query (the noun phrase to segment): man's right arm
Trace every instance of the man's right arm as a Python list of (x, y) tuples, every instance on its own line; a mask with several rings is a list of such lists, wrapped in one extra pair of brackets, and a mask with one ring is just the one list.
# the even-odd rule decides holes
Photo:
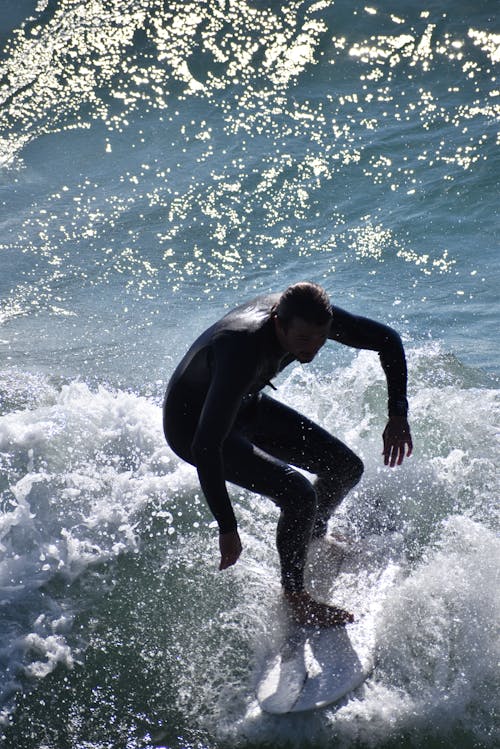
[(381, 364), (387, 378), (388, 394), (388, 406), (389, 416), (396, 415), (406, 417), (408, 409), (406, 393), (407, 383), (407, 369), (404, 349), (399, 334), (389, 326), (366, 317), (354, 315), (338, 307), (333, 307), (333, 318), (329, 338), (354, 348), (374, 350), (378, 352)]
[(233, 425), (243, 397), (252, 378), (253, 369), (251, 360), (247, 352), (242, 351), (232, 336), (223, 336), (213, 342), (210, 354), (211, 380), (191, 447), (193, 456), (197, 469), (201, 487), (212, 513), (218, 524), (221, 535), (236, 531), (237, 523), (227, 490), (224, 476), (223, 445)]
[(358, 348), (377, 350), (387, 380), (388, 396), (388, 421), (383, 434), (383, 447), (384, 463), (393, 467), (402, 463), (405, 455), (412, 455), (412, 440), (407, 418), (408, 404), (406, 392), (407, 384), (407, 370), (405, 353), (399, 334), (388, 326), (365, 317), (357, 316), (334, 306), (332, 323), (329, 337), (341, 343)]

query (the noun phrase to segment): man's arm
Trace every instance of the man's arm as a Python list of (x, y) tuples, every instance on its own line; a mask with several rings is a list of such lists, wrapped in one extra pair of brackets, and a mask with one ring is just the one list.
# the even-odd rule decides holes
[(233, 425), (243, 397), (252, 378), (253, 370), (253, 363), (247, 351), (241, 351), (232, 338), (223, 336), (213, 343), (211, 354), (211, 381), (191, 447), (202, 490), (219, 527), (219, 542), (221, 554), (220, 570), (236, 562), (241, 552), (241, 544), (237, 531), (237, 523), (225, 483), (223, 457), (223, 444)]
[(388, 411), (389, 419), (383, 434), (384, 446), (384, 463), (391, 466), (400, 465), (406, 455), (410, 455), (413, 448), (410, 430), (407, 419), (408, 411), (408, 404), (406, 392), (407, 384), (407, 369), (404, 349), (399, 334), (388, 326), (365, 317), (353, 315), (337, 307), (333, 307), (333, 316), (329, 338), (352, 347), (377, 351), (387, 380), (388, 394)]

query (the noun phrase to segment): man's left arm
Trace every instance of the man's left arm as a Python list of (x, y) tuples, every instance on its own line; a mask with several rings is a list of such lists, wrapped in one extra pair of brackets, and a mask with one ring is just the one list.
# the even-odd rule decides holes
[(407, 382), (407, 370), (405, 353), (399, 334), (388, 326), (365, 317), (353, 315), (337, 307), (333, 307), (333, 317), (329, 337), (343, 344), (357, 348), (377, 351), (387, 379), (388, 395), (388, 421), (383, 433), (383, 452), (385, 465), (393, 467), (402, 463), (405, 456), (410, 456), (413, 448), (410, 428), (408, 422), (408, 403), (406, 394)]

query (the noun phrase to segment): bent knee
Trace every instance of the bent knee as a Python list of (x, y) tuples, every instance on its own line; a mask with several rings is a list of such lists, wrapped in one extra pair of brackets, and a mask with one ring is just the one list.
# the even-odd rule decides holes
[(345, 491), (348, 491), (358, 484), (364, 472), (364, 465), (362, 460), (354, 453), (350, 452), (348, 458), (342, 466), (337, 474), (338, 478)]
[(363, 474), (364, 470), (364, 465), (362, 460), (358, 456), (353, 453), (353, 457), (351, 465), (350, 474), (353, 482), (353, 486), (357, 484), (360, 480)]

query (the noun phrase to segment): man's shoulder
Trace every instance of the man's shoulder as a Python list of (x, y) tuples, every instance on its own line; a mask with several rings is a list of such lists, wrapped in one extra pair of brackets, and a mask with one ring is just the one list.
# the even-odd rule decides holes
[(273, 308), (278, 302), (280, 297), (280, 293), (267, 293), (251, 298), (235, 307), (226, 314), (223, 319), (239, 318), (243, 319), (269, 317)]
[(279, 293), (272, 294), (264, 294), (253, 298), (232, 309), (223, 316), (215, 326), (214, 334), (218, 335), (222, 332), (228, 332), (239, 333), (243, 336), (257, 332), (267, 323), (270, 318), (273, 309), (280, 297)]

